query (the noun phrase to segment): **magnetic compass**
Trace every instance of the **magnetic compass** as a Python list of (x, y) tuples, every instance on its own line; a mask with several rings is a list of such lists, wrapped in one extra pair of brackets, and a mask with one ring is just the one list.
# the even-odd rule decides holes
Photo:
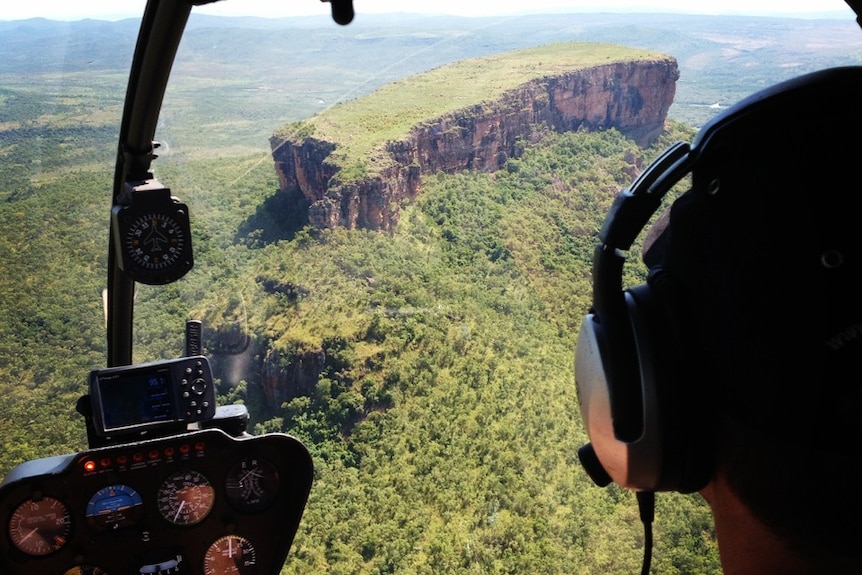
[(134, 264), (149, 271), (167, 270), (178, 263), (184, 255), (188, 238), (183, 228), (174, 216), (165, 213), (153, 212), (141, 215), (131, 220), (124, 235), (125, 248)]
[(271, 462), (263, 458), (257, 457), (246, 457), (232, 467), (227, 477), (225, 487), (225, 493), (228, 500), (233, 507), (242, 512), (256, 512), (268, 508), (278, 493), (279, 487), (279, 475), (277, 470)]
[(118, 256), (118, 262), (124, 273), (137, 282), (153, 285), (167, 284), (184, 276), (193, 266), (193, 257), (190, 225), (187, 206), (170, 195), (170, 190), (150, 181), (133, 189), (126, 197), (131, 198), (131, 203), (113, 206), (112, 219), (115, 249)]

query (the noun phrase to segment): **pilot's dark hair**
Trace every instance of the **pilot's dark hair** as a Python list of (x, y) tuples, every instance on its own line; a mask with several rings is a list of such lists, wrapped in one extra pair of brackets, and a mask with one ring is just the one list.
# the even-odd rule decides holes
[[(668, 277), (671, 289), (655, 290), (673, 319), (686, 362), (686, 379), (702, 388), (698, 406), (716, 422), (711, 439), (716, 469), (755, 516), (802, 552), (862, 556), (862, 497), (857, 496), (862, 464), (862, 214), (862, 68), (846, 68), (821, 72), (795, 81), (803, 87), (720, 132), (720, 139), (710, 142), (692, 170), (691, 190), (682, 195), (650, 233), (644, 259), (652, 274)], [(758, 106), (756, 97), (747, 105)]]

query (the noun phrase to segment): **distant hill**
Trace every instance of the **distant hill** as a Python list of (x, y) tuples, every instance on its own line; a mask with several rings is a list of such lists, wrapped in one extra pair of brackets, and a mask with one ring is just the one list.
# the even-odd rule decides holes
[[(323, 17), (283, 19), (225, 18), (192, 14), (166, 102), (166, 121), (160, 137), (175, 142), (180, 153), (182, 139), (192, 136), (196, 149), (221, 147), (226, 143), (205, 127), (214, 117), (233, 124), (231, 147), (264, 150), (274, 127), (308, 117), (336, 103), (364, 95), (389, 82), (457, 60), (556, 42), (573, 41), (603, 42), (662, 52), (679, 60), (680, 76), (676, 100), (670, 111), (671, 117), (698, 127), (719, 109), (765, 86), (814, 69), (862, 62), (861, 32), (853, 19), (819, 20), (655, 14), (557, 14), (479, 18), (433, 17), (394, 18), (383, 15), (363, 15), (344, 28)], [(11, 87), (27, 76), (52, 72), (117, 73), (116, 88), (121, 98), (137, 32), (137, 20), (61, 22), (38, 19), (0, 23), (0, 86)], [(216, 93), (204, 78), (225, 80)]]
[(134, 19), (113, 22), (93, 20), (62, 22), (39, 18), (19, 21), (0, 21), (0, 74), (22, 74), (47, 73), (60, 71), (71, 72), (101, 71), (129, 68), (140, 22)]

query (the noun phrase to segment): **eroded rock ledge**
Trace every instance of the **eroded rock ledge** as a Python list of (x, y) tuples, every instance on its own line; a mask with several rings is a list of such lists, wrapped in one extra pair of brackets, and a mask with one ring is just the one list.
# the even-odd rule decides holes
[(675, 93), (679, 67), (672, 57), (610, 63), (534, 80), (507, 91), (493, 101), (466, 107), (416, 125), (405, 138), (387, 142), (370, 160), (377, 168), (374, 175), (344, 182), (339, 173), (341, 169), (330, 157), (338, 144), (311, 137), (297, 138), (272, 137), (271, 142), (281, 193), (289, 194), (308, 207), (308, 223), (319, 229), (340, 227), (391, 230), (397, 225), (401, 203), (420, 194), (422, 175), (439, 171), (452, 172), (465, 169), (493, 171), (503, 166), (507, 159), (517, 156), (520, 139), (532, 140), (543, 130), (564, 131), (617, 129), (641, 145), (648, 145), (660, 134)]

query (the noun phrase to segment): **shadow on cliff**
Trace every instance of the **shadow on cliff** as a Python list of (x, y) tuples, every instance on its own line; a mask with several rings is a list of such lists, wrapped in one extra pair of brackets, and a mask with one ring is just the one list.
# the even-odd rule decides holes
[(308, 218), (309, 203), (301, 193), (279, 190), (268, 198), (259, 206), (255, 213), (240, 225), (234, 239), (235, 243), (243, 243), (252, 248), (258, 248), (282, 240), (292, 240), (297, 232), (309, 223)]

